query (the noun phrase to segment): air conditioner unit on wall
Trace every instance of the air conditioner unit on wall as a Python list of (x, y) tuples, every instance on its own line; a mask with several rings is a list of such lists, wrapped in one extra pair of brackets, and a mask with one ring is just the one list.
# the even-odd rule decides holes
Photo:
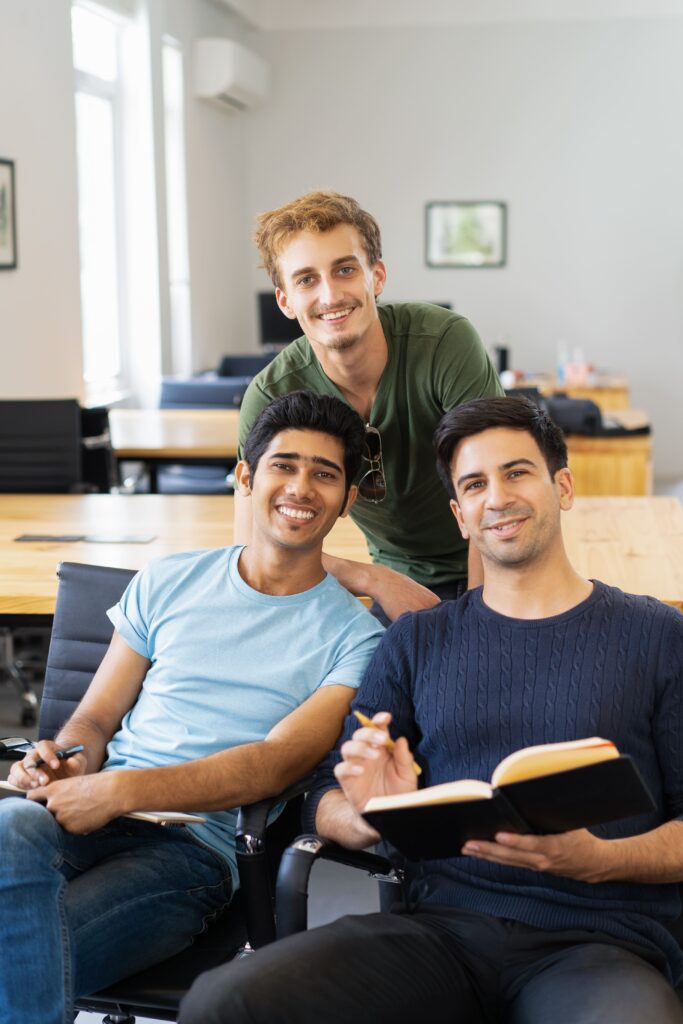
[(258, 105), (266, 98), (268, 85), (268, 66), (263, 59), (240, 44), (228, 38), (199, 38), (194, 43), (194, 73), (195, 95), (215, 102), (221, 105), (243, 110)]

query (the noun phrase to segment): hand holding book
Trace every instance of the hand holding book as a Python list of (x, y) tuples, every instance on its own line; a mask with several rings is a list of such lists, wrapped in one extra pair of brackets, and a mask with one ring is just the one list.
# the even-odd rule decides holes
[[(513, 753), (500, 762), (488, 783), (477, 780), (460, 780), (406, 793), (376, 796), (368, 801), (362, 814), (370, 826), (411, 859), (425, 859), (457, 856), (468, 841), (490, 841), (500, 834), (556, 834), (652, 811), (654, 803), (631, 758), (620, 755), (614, 744), (598, 737), (531, 747)], [(483, 852), (470, 847), (474, 854)]]
[(467, 841), (462, 850), (463, 855), (497, 864), (543, 872), (594, 884), (614, 879), (610, 875), (613, 863), (614, 843), (597, 837), (586, 828), (556, 834), (539, 835), (508, 833), (497, 833), (494, 841)]

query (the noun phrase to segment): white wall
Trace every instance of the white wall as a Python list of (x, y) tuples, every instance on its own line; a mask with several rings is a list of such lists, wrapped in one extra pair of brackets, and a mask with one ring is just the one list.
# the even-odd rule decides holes
[(75, 135), (69, 6), (68, 0), (2, 0), (0, 23), (2, 54), (0, 61), (0, 156), (15, 160), (18, 244), (18, 270), (0, 271), (0, 397), (80, 397), (83, 388), (81, 345)]
[[(273, 98), (247, 121), (248, 205), (251, 216), (313, 187), (333, 187), (356, 196), (381, 222), (389, 274), (385, 298), (451, 301), (475, 323), (486, 343), (507, 337), (515, 366), (529, 370), (553, 370), (558, 339), (579, 347), (601, 369), (625, 373), (632, 383), (632, 404), (650, 412), (655, 428), (656, 471), (662, 476), (683, 475), (679, 394), (683, 377), (683, 206), (679, 200), (683, 175), (683, 21), (679, 19), (638, 20), (268, 32), (256, 40), (273, 67)], [(509, 263), (503, 270), (430, 270), (424, 265), (423, 206), (430, 199), (504, 199), (509, 205)], [(265, 278), (257, 272), (252, 287), (262, 287)]]
[[(560, 22), (251, 32), (224, 7), (206, 0), (145, 0), (154, 14), (152, 47), (157, 55), (163, 31), (180, 40), (187, 57), (187, 166), (195, 369), (214, 365), (221, 353), (255, 347), (254, 291), (266, 284), (249, 237), (254, 215), (311, 187), (331, 186), (355, 195), (380, 219), (389, 271), (386, 298), (450, 300), (475, 323), (487, 344), (507, 336), (517, 367), (552, 370), (557, 339), (580, 346), (599, 367), (628, 374), (633, 386), (633, 404), (650, 411), (656, 430), (656, 469), (660, 476), (683, 475), (678, 394), (683, 376), (683, 210), (679, 197), (683, 171), (683, 19), (663, 18)], [(17, 160), (19, 270), (0, 272), (0, 396), (68, 396), (82, 391), (74, 112), (68, 0), (1, 0), (0, 155)], [(430, 270), (424, 265), (423, 204), (431, 199), (483, 198), (505, 199), (510, 213), (509, 266), (501, 271)], [(273, 68), (272, 94), (264, 109), (230, 115), (191, 96), (191, 42), (197, 35), (231, 35), (264, 52)]]

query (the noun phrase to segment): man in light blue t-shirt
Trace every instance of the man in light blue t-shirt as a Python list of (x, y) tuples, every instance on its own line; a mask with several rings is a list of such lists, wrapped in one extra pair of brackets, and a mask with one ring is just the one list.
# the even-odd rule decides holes
[[(240, 492), (252, 498), (254, 527), (249, 546), (176, 554), (152, 563), (135, 577), (109, 616), (115, 628), (110, 648), (76, 712), (53, 741), (44, 741), (11, 770), (10, 780), (27, 791), (29, 799), (0, 802), (0, 901), (4, 955), (0, 960), (0, 1024), (22, 1020), (58, 1024), (72, 1017), (73, 1000), (186, 948), (208, 919), (228, 906), (235, 884), (235, 807), (274, 794), (311, 770), (333, 745), (352, 697), (382, 631), (374, 618), (321, 567), (322, 540), (354, 501), (365, 431), (358, 415), (338, 399), (299, 392), (283, 397), (264, 410), (252, 428), (236, 473)], [(206, 823), (166, 827), (121, 816), (149, 808), (203, 813)], [(56, 759), (55, 750), (82, 743), (85, 751), (65, 761)]]

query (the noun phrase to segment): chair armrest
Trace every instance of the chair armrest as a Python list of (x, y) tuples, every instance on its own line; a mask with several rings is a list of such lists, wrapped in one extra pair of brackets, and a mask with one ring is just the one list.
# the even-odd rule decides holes
[(401, 884), (403, 880), (402, 874), (396, 870), (387, 858), (367, 851), (349, 850), (337, 844), (325, 841), (315, 834), (302, 835), (284, 851), (278, 874), (276, 888), (276, 935), (278, 939), (307, 929), (308, 885), (311, 871), (315, 862), (322, 859), (331, 861), (364, 871), (379, 881)]
[(250, 856), (263, 851), (260, 845), (264, 843), (268, 816), (271, 810), (280, 803), (285, 803), (290, 800), (305, 793), (310, 787), (313, 781), (313, 775), (299, 781), (280, 793), (257, 802), (239, 808), (236, 829), (236, 842), (238, 855)]
[(275, 807), (305, 793), (311, 787), (313, 776), (301, 780), (279, 794), (245, 806), (239, 809), (236, 830), (236, 856), (249, 944), (254, 950), (275, 940), (275, 930), (271, 880), (267, 855), (267, 821), (270, 811)]

